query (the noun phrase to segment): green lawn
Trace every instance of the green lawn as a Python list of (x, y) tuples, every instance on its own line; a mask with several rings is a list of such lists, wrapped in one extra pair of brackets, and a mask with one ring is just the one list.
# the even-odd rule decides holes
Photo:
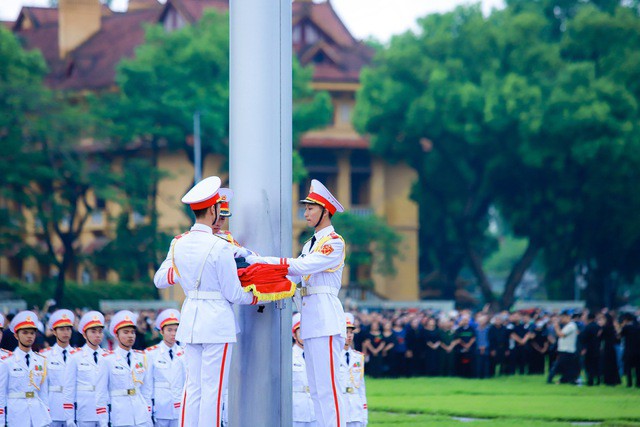
[[(456, 426), (460, 427), (471, 426), (526, 427), (531, 426), (552, 427), (590, 425), (594, 422), (603, 426), (630, 426), (640, 427), (640, 390), (618, 386), (614, 388), (602, 386), (594, 387), (563, 385), (547, 385), (543, 376), (516, 376), (486, 380), (466, 380), (455, 378), (367, 379), (367, 390), (370, 426), (436, 426), (441, 427)], [(451, 417), (482, 419), (477, 421), (457, 420)]]

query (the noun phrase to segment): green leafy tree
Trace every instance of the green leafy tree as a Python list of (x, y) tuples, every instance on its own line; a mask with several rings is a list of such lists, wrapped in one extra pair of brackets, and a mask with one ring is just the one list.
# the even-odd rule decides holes
[[(609, 205), (611, 198), (630, 198), (630, 206), (635, 206), (635, 197), (629, 192), (637, 165), (638, 118), (637, 111), (637, 15), (627, 8), (612, 9), (604, 2), (512, 2), (508, 8), (484, 18), (478, 7), (460, 8), (449, 14), (428, 16), (420, 21), (420, 32), (398, 36), (377, 56), (374, 68), (363, 73), (363, 87), (357, 99), (356, 124), (360, 130), (371, 133), (374, 152), (409, 163), (418, 173), (418, 181), (413, 193), (421, 208), (421, 268), (423, 273), (437, 272), (452, 293), (462, 267), (471, 268), (487, 302), (494, 300), (482, 262), (496, 246), (486, 232), (489, 206), (496, 206), (517, 237), (525, 238), (528, 245), (509, 273), (499, 304), (507, 308), (513, 303), (515, 290), (524, 273), (542, 250), (549, 270), (563, 271), (564, 284), (576, 265), (589, 265), (589, 274), (607, 277), (625, 271), (630, 279), (638, 270), (625, 262), (637, 247), (636, 221), (625, 215), (622, 207)], [(596, 223), (605, 213), (611, 226), (597, 228)], [(556, 14), (549, 16), (548, 9), (553, 3)], [(597, 305), (596, 297), (590, 297), (590, 305)], [(625, 239), (618, 238), (620, 233), (628, 233)]]

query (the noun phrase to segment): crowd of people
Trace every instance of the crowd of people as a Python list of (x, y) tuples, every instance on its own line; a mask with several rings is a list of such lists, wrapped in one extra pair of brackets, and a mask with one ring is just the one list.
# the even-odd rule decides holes
[(367, 374), (373, 377), (453, 376), (471, 378), (487, 378), (499, 375), (525, 375), (550, 373), (549, 381), (554, 381), (556, 375), (561, 375), (560, 382), (593, 385), (604, 384), (613, 386), (621, 383), (621, 378), (626, 376), (628, 386), (640, 387), (640, 327), (638, 323), (638, 313), (618, 313), (605, 309), (599, 312), (565, 310), (559, 313), (553, 313), (538, 309), (492, 313), (487, 308), (475, 313), (470, 310), (443, 312), (424, 310), (351, 311), (356, 314), (355, 348), (365, 354)]

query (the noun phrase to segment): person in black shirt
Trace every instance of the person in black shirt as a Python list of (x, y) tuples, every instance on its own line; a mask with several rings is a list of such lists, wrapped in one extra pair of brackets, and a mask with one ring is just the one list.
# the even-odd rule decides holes
[(410, 326), (407, 330), (407, 356), (408, 360), (407, 363), (410, 368), (410, 376), (421, 376), (425, 374), (425, 356), (426, 350), (424, 330), (420, 322), (420, 318), (416, 317), (411, 321)]
[(605, 385), (615, 386), (621, 383), (615, 347), (619, 342), (613, 317), (609, 313), (605, 313), (605, 323), (602, 329), (602, 333), (601, 337), (602, 341), (601, 350), (602, 373), (603, 381)]
[(626, 313), (622, 316), (621, 331), (620, 335), (624, 342), (624, 350), (623, 357), (625, 374), (627, 379), (627, 387), (632, 387), (633, 383), (632, 373), (635, 369), (636, 384), (634, 385), (640, 389), (640, 326), (636, 318), (632, 314)]
[(510, 372), (514, 373), (517, 371), (522, 375), (524, 375), (527, 361), (527, 350), (528, 346), (527, 344), (529, 337), (528, 332), (519, 313), (515, 312), (512, 316), (513, 329), (511, 330), (510, 337), (511, 342), (510, 347), (511, 351), (510, 356)]
[(374, 378), (382, 376), (384, 367), (383, 355), (382, 353), (386, 345), (380, 328), (380, 324), (375, 320), (371, 325), (370, 331), (363, 344), (363, 348), (365, 355), (368, 359), (366, 367), (367, 372)]
[(465, 315), (460, 318), (459, 327), (455, 330), (456, 352), (456, 371), (458, 376), (469, 378), (473, 377), (474, 369), (474, 359), (476, 336), (474, 329), (469, 324), (469, 317)]
[(507, 369), (506, 357), (509, 350), (509, 332), (503, 324), (504, 323), (504, 319), (502, 315), (498, 315), (493, 318), (488, 334), (490, 353), (490, 360), (491, 364), (490, 371), (490, 376), (494, 376), (496, 374), (496, 370), (499, 366), (499, 374), (503, 375), (507, 374), (508, 367)]
[(427, 376), (434, 376), (439, 375), (440, 371), (439, 366), (439, 361), (440, 333), (437, 329), (436, 324), (436, 320), (433, 318), (429, 318), (426, 323), (426, 327), (424, 331), (425, 361), (425, 372)]
[(545, 368), (545, 356), (549, 347), (549, 343), (546, 328), (546, 324), (542, 321), (537, 321), (530, 333), (529, 331), (529, 339), (528, 341), (530, 345), (529, 354), (529, 367), (528, 374), (544, 374)]
[(590, 312), (587, 316), (587, 323), (583, 331), (580, 333), (579, 338), (582, 348), (581, 353), (584, 358), (584, 367), (588, 386), (599, 385), (600, 383), (600, 364), (601, 328), (597, 323), (595, 313)]

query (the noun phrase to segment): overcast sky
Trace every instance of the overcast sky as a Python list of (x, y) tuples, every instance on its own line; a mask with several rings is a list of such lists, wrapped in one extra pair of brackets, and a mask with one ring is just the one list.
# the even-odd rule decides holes
[[(391, 35), (403, 32), (414, 27), (416, 18), (424, 16), (430, 13), (448, 11), (461, 4), (476, 3), (480, 0), (341, 0), (331, 0), (336, 11), (356, 38), (361, 39), (373, 37), (381, 41), (387, 41)], [(0, 0), (0, 20), (15, 20), (22, 6), (47, 6), (51, 0)], [(483, 10), (488, 14), (492, 8), (503, 6), (503, 0), (482, 0)], [(113, 0), (113, 7), (117, 10), (125, 10), (128, 0)]]

